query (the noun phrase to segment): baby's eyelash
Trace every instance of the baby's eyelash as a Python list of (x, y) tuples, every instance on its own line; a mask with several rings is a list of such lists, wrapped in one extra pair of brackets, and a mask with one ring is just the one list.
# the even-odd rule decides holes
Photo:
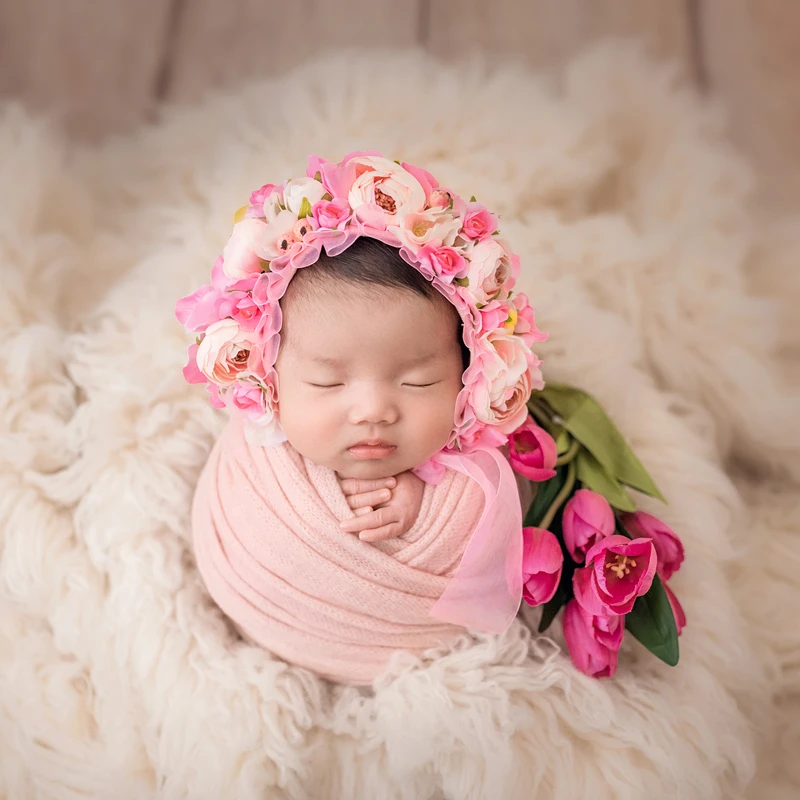
[[(402, 385), (412, 388), (426, 388), (437, 384), (441, 381), (434, 381), (434, 382), (423, 384), (414, 384), (406, 383)], [(336, 388), (344, 385), (340, 383), (327, 385), (323, 384), (310, 383), (307, 385), (317, 388), (322, 388), (326, 389), (331, 388)]]

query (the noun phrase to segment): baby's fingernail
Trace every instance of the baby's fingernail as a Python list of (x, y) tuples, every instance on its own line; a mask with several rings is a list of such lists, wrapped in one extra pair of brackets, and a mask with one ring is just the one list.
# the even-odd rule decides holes
[(396, 485), (396, 480), (394, 477), (390, 477), (386, 482), (388, 487), (393, 489)]
[(384, 490), (380, 492), (379, 497), (384, 500), (388, 500), (391, 496), (391, 492), (387, 490)]

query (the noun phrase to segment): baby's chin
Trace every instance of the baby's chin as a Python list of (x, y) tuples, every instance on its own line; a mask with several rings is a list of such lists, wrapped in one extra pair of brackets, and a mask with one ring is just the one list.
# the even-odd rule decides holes
[(389, 457), (384, 459), (372, 459), (364, 461), (356, 461), (338, 460), (332, 467), (340, 478), (354, 478), (368, 480), (374, 480), (394, 476), (412, 468), (417, 464), (402, 463), (402, 459)]

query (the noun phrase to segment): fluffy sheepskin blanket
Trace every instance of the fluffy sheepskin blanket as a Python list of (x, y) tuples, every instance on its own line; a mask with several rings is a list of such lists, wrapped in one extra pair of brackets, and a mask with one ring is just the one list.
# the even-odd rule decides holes
[[(789, 798), (800, 785), (796, 753), (800, 738), (800, 632), (795, 617), (800, 589), (800, 435), (783, 353), (793, 353), (784, 275), (800, 254), (795, 226), (757, 222), (749, 206), (753, 180), (746, 164), (725, 143), (721, 120), (664, 67), (647, 63), (636, 50), (600, 48), (573, 62), (556, 80), (529, 75), (518, 67), (443, 66), (418, 53), (333, 56), (281, 78), (211, 98), (198, 108), (169, 110), (156, 125), (90, 150), (68, 144), (14, 107), (0, 113), (0, 323), (0, 798), (279, 798), (417, 800), (424, 798)], [(548, 636), (533, 635), (521, 619), (502, 637), (464, 635), (454, 648), (417, 659), (403, 656), (367, 691), (331, 685), (238, 640), (198, 579), (188, 538), (190, 500), (197, 476), (223, 423), (200, 389), (183, 383), (186, 336), (171, 314), (175, 300), (201, 283), (230, 231), (232, 211), (254, 184), (300, 174), (311, 151), (333, 159), (361, 148), (375, 148), (429, 168), (443, 182), (501, 212), (504, 232), (523, 259), (523, 287), (551, 338), (542, 349), (548, 377), (577, 383), (595, 394), (620, 425), (670, 503), (641, 503), (682, 533), (688, 559), (673, 583), (689, 615), (678, 668), (666, 668), (629, 637), (615, 679), (595, 682), (572, 668), (556, 624)]]

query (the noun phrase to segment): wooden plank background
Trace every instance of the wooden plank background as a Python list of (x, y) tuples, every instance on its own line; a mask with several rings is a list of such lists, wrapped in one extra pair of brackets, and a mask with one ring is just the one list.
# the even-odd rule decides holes
[(0, 0), (0, 97), (22, 98), (29, 106), (59, 116), (73, 135), (89, 140), (129, 129), (152, 117), (162, 100), (197, 100), (209, 89), (221, 88), (255, 76), (280, 73), (320, 50), (362, 43), (396, 48), (417, 43), (446, 58), (477, 48), (496, 58), (516, 58), (538, 67), (556, 67), (593, 42), (611, 36), (639, 36), (656, 56), (675, 59), (704, 92), (721, 99), (730, 114), (732, 139), (749, 153), (763, 174), (763, 196), (770, 201), (800, 206), (800, 46), (800, 0), (425, 0), (91, 0)]

